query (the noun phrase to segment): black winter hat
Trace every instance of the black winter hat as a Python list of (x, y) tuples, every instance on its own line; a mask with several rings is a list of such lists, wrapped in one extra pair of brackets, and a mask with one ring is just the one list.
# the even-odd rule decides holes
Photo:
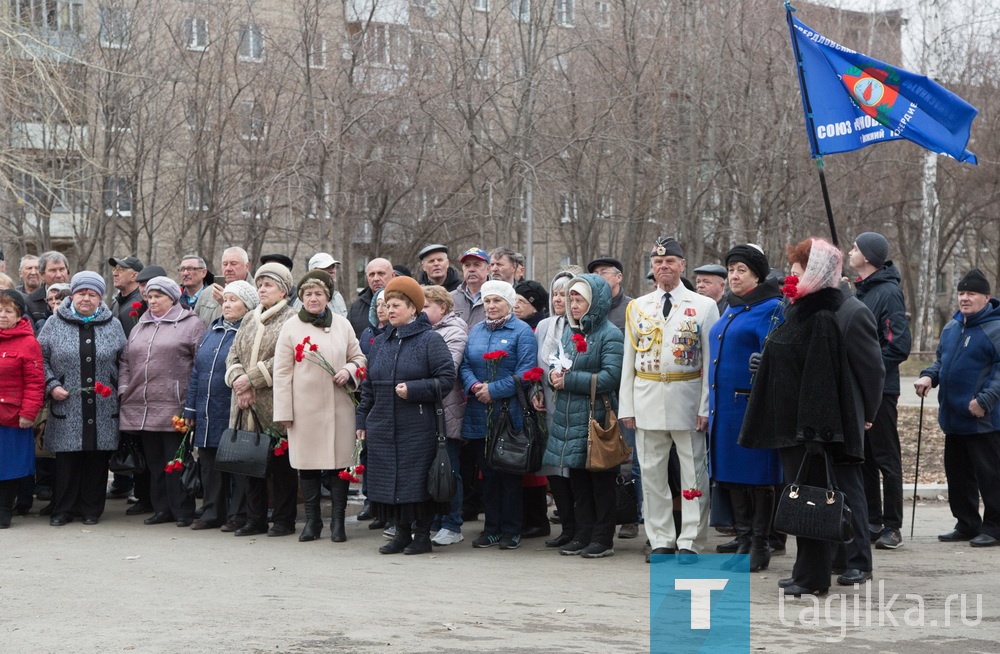
[(27, 311), (25, 300), (21, 293), (13, 289), (3, 289), (0, 293), (10, 299), (18, 309), (20, 316), (26, 315)]
[(770, 270), (770, 266), (767, 258), (761, 250), (754, 246), (749, 244), (741, 244), (735, 246), (726, 254), (725, 261), (727, 267), (734, 262), (739, 262), (744, 263), (757, 278), (758, 283), (763, 282), (766, 278)]
[(958, 291), (966, 291), (990, 295), (991, 293), (991, 287), (986, 277), (978, 268), (974, 268), (967, 273), (959, 282), (957, 288)]
[(855, 243), (859, 250), (867, 261), (876, 268), (881, 268), (889, 258), (889, 245), (887, 240), (883, 235), (873, 232), (866, 232), (856, 236)]
[(538, 311), (542, 311), (546, 309), (548, 305), (548, 294), (544, 287), (538, 282), (533, 280), (522, 280), (515, 285), (514, 289), (516, 294), (523, 297)]

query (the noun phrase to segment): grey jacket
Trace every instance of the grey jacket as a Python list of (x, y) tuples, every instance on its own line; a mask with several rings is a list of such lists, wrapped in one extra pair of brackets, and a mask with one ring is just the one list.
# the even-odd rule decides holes
[[(456, 377), (463, 358), (468, 336), (468, 327), (464, 321), (453, 312), (449, 312), (432, 329), (443, 337), (455, 363)], [(449, 394), (442, 401), (445, 413), (446, 429), (447, 438), (460, 439), (466, 404), (466, 396), (460, 382), (456, 378), (456, 383)]]
[(71, 393), (67, 399), (58, 402), (50, 397), (48, 420), (45, 432), (45, 446), (51, 452), (114, 451), (118, 445), (119, 402), (116, 393), (104, 398), (93, 390), (96, 381), (116, 390), (119, 379), (119, 359), (127, 341), (123, 329), (106, 304), (102, 303), (92, 320), (86, 322), (73, 313), (71, 298), (67, 298), (46, 322), (38, 337), (43, 353), (47, 395), (58, 385)]
[(485, 319), (485, 311), (481, 297), (477, 300), (473, 300), (467, 289), (464, 281), (457, 289), (451, 292), (455, 305), (454, 313), (462, 319), (470, 328)]

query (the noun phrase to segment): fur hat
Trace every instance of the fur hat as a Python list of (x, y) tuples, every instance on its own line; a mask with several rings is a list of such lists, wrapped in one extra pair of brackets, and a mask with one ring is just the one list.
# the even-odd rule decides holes
[(422, 312), (425, 302), (425, 297), (422, 289), (414, 278), (406, 276), (401, 276), (393, 278), (386, 286), (384, 290), (386, 295), (393, 290), (401, 293), (409, 299), (412, 304), (416, 307), (417, 313)]

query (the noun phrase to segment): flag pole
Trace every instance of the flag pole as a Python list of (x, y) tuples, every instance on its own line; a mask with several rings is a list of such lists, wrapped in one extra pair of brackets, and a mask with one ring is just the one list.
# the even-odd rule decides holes
[(818, 146), (815, 139), (815, 128), (812, 110), (803, 74), (803, 68), (802, 59), (795, 33), (795, 29), (791, 19), (791, 14), (795, 9), (788, 0), (785, 0), (784, 4), (795, 60), (797, 74), (802, 97), (811, 151), (816, 162), (826, 214), (831, 235), (831, 240), (834, 246), (839, 247), (838, 237), (835, 224), (827, 185), (825, 177), (825, 167), (822, 156), (818, 151)]

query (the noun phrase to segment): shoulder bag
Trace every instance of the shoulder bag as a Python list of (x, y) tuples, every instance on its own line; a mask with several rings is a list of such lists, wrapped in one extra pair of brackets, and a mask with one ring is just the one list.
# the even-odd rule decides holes
[(522, 427), (518, 429), (514, 427), (510, 415), (510, 404), (508, 400), (503, 400), (487, 440), (486, 447), (486, 457), (488, 465), (496, 471), (519, 475), (533, 473), (540, 469), (547, 439), (547, 435), (544, 420), (539, 420), (539, 416), (529, 402), (521, 385), (521, 380), (515, 375), (513, 379), (517, 396), (522, 412)]
[(188, 438), (183, 459), (183, 469), (181, 475), (181, 484), (188, 496), (195, 498), (203, 494), (203, 485), (200, 473), (200, 461), (194, 457), (193, 437), (191, 435), (193, 429), (188, 432)]
[(143, 474), (146, 470), (146, 463), (142, 452), (135, 441), (132, 436), (123, 433), (120, 436), (119, 446), (109, 459), (109, 470), (114, 473), (121, 474)]
[(261, 432), (260, 421), (251, 408), (250, 412), (254, 419), (254, 431), (242, 430), (238, 427), (242, 422), (243, 410), (238, 410), (236, 422), (237, 427), (226, 429), (221, 436), (216, 458), (215, 469), (224, 472), (258, 478), (266, 478), (267, 466), (273, 445), (270, 437)]
[(437, 446), (436, 453), (428, 473), (428, 492), (434, 502), (443, 503), (451, 502), (457, 491), (457, 482), (447, 450), (446, 429), (443, 406), (439, 400), (436, 406), (437, 422)]
[(785, 487), (779, 499), (774, 521), (774, 529), (779, 532), (801, 537), (840, 543), (851, 543), (854, 535), (850, 508), (846, 502), (844, 493), (836, 489), (829, 457), (824, 449), (822, 456), (826, 472), (826, 487), (809, 486), (801, 483), (810, 460), (820, 455), (806, 454), (798, 471), (794, 482)]
[(594, 408), (596, 396), (597, 374), (592, 374), (590, 388), (590, 398), (589, 427), (587, 445), (586, 469), (590, 471), (605, 471), (618, 466), (626, 462), (631, 458), (632, 450), (625, 443), (616, 415), (606, 394), (602, 394), (602, 400), (604, 404), (606, 413), (605, 422), (603, 426), (594, 419)]

